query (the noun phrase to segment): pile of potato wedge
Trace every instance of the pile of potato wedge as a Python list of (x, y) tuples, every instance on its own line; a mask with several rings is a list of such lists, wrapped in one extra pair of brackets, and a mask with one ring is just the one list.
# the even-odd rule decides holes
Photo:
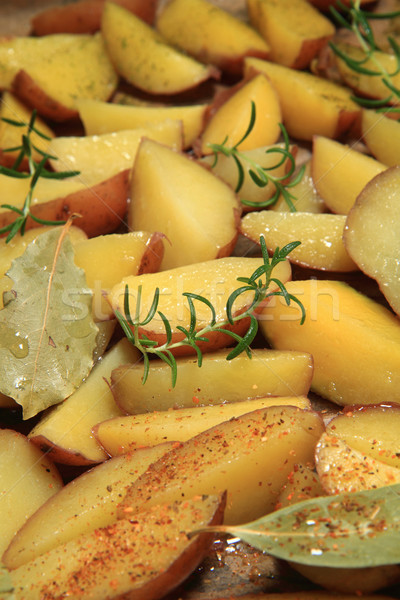
[[(79, 171), (66, 179), (39, 179), (34, 189), (31, 214), (48, 221), (74, 219), (70, 234), (75, 264), (83, 270), (92, 293), (92, 314), (99, 331), (92, 370), (76, 391), (62, 402), (38, 414), (24, 414), (14, 398), (0, 393), (0, 560), (5, 576), (0, 595), (4, 600), (115, 599), (148, 600), (186, 598), (184, 582), (213, 551), (214, 533), (189, 534), (210, 525), (247, 523), (284, 506), (309, 498), (376, 488), (400, 482), (400, 123), (392, 115), (360, 107), (353, 95), (379, 99), (388, 95), (378, 78), (356, 75), (328, 47), (331, 40), (358, 57), (354, 39), (342, 33), (329, 12), (330, 0), (79, 0), (36, 11), (30, 22), (31, 36), (0, 36), (0, 166), (12, 168), (32, 114), (36, 110), (33, 159), (38, 162), (45, 152), (49, 171)], [(115, 313), (127, 314), (126, 285), (131, 315), (141, 294), (143, 316), (150, 308), (156, 288), (160, 290), (159, 310), (169, 320), (171, 341), (180, 342), (191, 322), (185, 292), (207, 297), (215, 309), (215, 323), (225, 323), (227, 298), (262, 265), (260, 236), (270, 253), (294, 241), (302, 242), (272, 272), (271, 292), (279, 290), (277, 279), (303, 304), (307, 317), (302, 325), (300, 306), (276, 294), (256, 308), (259, 330), (250, 353), (225, 360), (235, 338), (216, 329), (201, 343), (202, 367), (190, 345), (176, 348), (177, 382), (172, 385), (170, 365), (152, 357), (145, 384), (142, 353), (126, 338)], [(352, 598), (399, 598), (400, 566), (339, 569), (290, 563), (294, 591), (245, 586), (241, 598), (299, 599)], [(25, 234), (0, 240), (0, 311), (4, 293), (13, 290), (9, 267), (48, 228), (28, 218)], [(0, 229), (13, 222), (29, 191), (29, 179), (11, 177), (0, 171)], [(399, 19), (382, 19), (374, 31), (381, 47), (380, 58), (390, 71), (395, 60), (386, 37), (398, 35)], [(296, 211), (291, 211), (282, 193), (271, 203), (277, 188), (272, 181), (260, 187), (250, 173), (255, 164), (288, 188)], [(160, 346), (169, 338), (164, 319), (159, 314), (139, 331)], [(400, 0), (363, 0), (361, 7), (376, 11), (400, 10)], [(209, 306), (198, 303), (196, 328), (201, 330), (210, 320)], [(235, 303), (235, 316), (247, 311), (252, 297), (242, 293)], [(247, 317), (227, 326), (235, 335), (244, 335), (250, 323)], [(239, 159), (226, 152), (214, 157), (213, 144), (240, 151)], [(227, 589), (215, 591), (214, 599), (232, 597)], [(243, 181), (239, 191), (237, 159), (242, 163)], [(289, 186), (302, 167), (305, 173), (295, 185)], [(400, 75), (393, 76), (393, 85), (400, 89)], [(26, 160), (18, 168), (25, 173), (30, 166)], [(248, 132), (253, 106), (256, 119)]]

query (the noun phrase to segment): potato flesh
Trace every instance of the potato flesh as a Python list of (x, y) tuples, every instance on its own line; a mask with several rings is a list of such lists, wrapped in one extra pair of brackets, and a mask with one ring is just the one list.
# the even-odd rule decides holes
[[(145, 507), (199, 494), (218, 493), (222, 488), (227, 490), (227, 505), (224, 520), (227, 524), (245, 523), (261, 516), (274, 509), (278, 493), (294, 465), (299, 462), (312, 462), (315, 445), (323, 430), (323, 425), (318, 413), (289, 406), (261, 409), (222, 423), (190, 439), (155, 463), (135, 483), (128, 491), (118, 510), (119, 519), (129, 517)], [(153, 490), (149, 497), (149, 489)]]
[(212, 541), (212, 534), (205, 534), (189, 539), (186, 533), (204, 526), (221, 523), (223, 512), (221, 497), (195, 497), (186, 501), (165, 506), (158, 506), (145, 513), (141, 513), (133, 523), (126, 519), (77, 538), (52, 550), (40, 557), (12, 572), (11, 576), (15, 591), (15, 597), (19, 600), (40, 600), (46, 597), (60, 597), (66, 593), (70, 599), (88, 598), (98, 600), (123, 598), (134, 600), (155, 600), (180, 583), (202, 560)]
[(132, 172), (128, 213), (128, 224), (131, 230), (159, 231), (165, 235), (169, 243), (165, 243), (165, 251), (161, 266), (161, 270), (188, 265), (229, 255), (238, 235), (238, 222), (240, 211), (238, 200), (231, 188), (197, 163), (165, 146), (147, 139), (141, 142)]
[(303, 396), (294, 396), (290, 397), (279, 397), (260, 399), (245, 400), (229, 404), (164, 411), (158, 411), (142, 414), (117, 417), (101, 423), (94, 428), (94, 435), (110, 455), (116, 455), (144, 447), (152, 446), (166, 442), (178, 441), (183, 442), (216, 425), (230, 419), (261, 408), (286, 405), (295, 406), (303, 409), (312, 407), (307, 397)]
[(1, 512), (0, 533), (0, 556), (1, 556), (17, 532), (32, 514), (59, 490), (63, 487), (62, 480), (55, 466), (46, 456), (23, 435), (8, 429), (0, 429), (0, 508)]
[(128, 488), (148, 467), (151, 463), (157, 460), (170, 449), (171, 444), (164, 444), (156, 447), (141, 449), (133, 453), (111, 459), (91, 469), (73, 480), (31, 517), (18, 532), (3, 559), (8, 568), (15, 569), (56, 547), (100, 527), (108, 526), (115, 521), (117, 506)]
[(352, 271), (357, 270), (357, 266), (349, 256), (344, 246), (342, 239), (346, 219), (345, 215), (319, 214), (298, 212), (281, 214), (274, 211), (262, 210), (264, 211), (253, 212), (243, 217), (241, 224), (241, 232), (257, 243), (262, 235), (265, 239), (269, 252), (273, 252), (276, 247), (282, 247), (294, 240), (298, 240), (302, 243), (290, 253), (290, 261), (305, 266), (326, 271)]
[(255, 58), (245, 58), (245, 74), (249, 74), (255, 71), (265, 73), (270, 79), (278, 94), (281, 106), (283, 122), (289, 134), (297, 139), (310, 140), (317, 134), (332, 138), (349, 130), (360, 113), (360, 110), (350, 97), (350, 92), (335, 83), (320, 78), (304, 71), (298, 71), (267, 61)]
[(400, 315), (400, 263), (399, 258), (400, 244), (399, 240), (400, 232), (400, 165), (385, 171), (373, 179), (363, 190), (358, 197), (356, 202), (347, 219), (344, 236), (345, 245), (350, 255), (362, 271), (377, 281), (382, 292), (395, 312)]
[(246, 400), (257, 397), (274, 396), (304, 396), (308, 393), (313, 371), (312, 360), (310, 354), (298, 352), (278, 352), (271, 350), (254, 349), (251, 360), (243, 353), (230, 362), (226, 360), (227, 351), (223, 350), (204, 355), (202, 367), (198, 367), (197, 360), (193, 358), (180, 358), (178, 362), (179, 374), (175, 387), (171, 387), (171, 375), (169, 367), (161, 361), (152, 361), (146, 386), (142, 385), (143, 368), (142, 364), (124, 365), (116, 368), (112, 374), (113, 391), (117, 403), (123, 411), (132, 414), (137, 414), (159, 410), (167, 410), (175, 408), (189, 408), (197, 405), (201, 406)]
[[(326, 209), (324, 201), (318, 193), (311, 174), (311, 161), (307, 160), (304, 164), (305, 168), (302, 179), (295, 185), (291, 186), (290, 193), (293, 196), (291, 200), (297, 211), (301, 212), (316, 213), (323, 213)], [(270, 209), (279, 212), (292, 212), (282, 193), (275, 204)]]
[(358, 195), (369, 181), (376, 175), (386, 169), (385, 165), (367, 155), (353, 149), (349, 146), (322, 136), (314, 136), (313, 141), (312, 166), (312, 175), (318, 192), (330, 210), (339, 214), (348, 214), (355, 202)]
[(261, 329), (274, 348), (281, 349), (293, 349), (310, 352), (314, 359), (314, 373), (311, 388), (321, 395), (341, 405), (354, 404), (371, 404), (387, 401), (388, 397), (393, 402), (400, 402), (400, 325), (398, 319), (387, 309), (341, 282), (329, 281), (306, 280), (289, 282), (286, 287), (289, 292), (297, 296), (304, 304), (307, 315), (305, 323), (300, 325), (300, 312), (297, 307), (288, 307), (279, 301), (266, 307), (262, 312)]
[(43, 416), (39, 422), (30, 432), (29, 438), (40, 446), (48, 449), (49, 453), (54, 456), (57, 461), (68, 464), (90, 464), (104, 460), (108, 457), (95, 440), (91, 432), (92, 427), (98, 422), (122, 414), (114, 402), (112, 393), (107, 383), (107, 379), (115, 367), (124, 362), (137, 359), (138, 352), (126, 338), (116, 344), (93, 369), (84, 383), (68, 398)]
[(260, 32), (271, 48), (268, 58), (273, 62), (294, 68), (305, 68), (326, 42), (336, 32), (333, 24), (316, 10), (305, 0), (248, 0), (250, 22)]
[(362, 110), (362, 121), (361, 125), (362, 131), (362, 136), (369, 150), (376, 159), (386, 165), (390, 166), (394, 166), (398, 165), (400, 153), (400, 123), (381, 114), (370, 110)]

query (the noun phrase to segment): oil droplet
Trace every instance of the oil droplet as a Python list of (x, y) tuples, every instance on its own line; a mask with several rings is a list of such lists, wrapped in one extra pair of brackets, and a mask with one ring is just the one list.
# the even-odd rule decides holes
[(0, 348), (4, 348), (9, 350), (15, 358), (22, 359), (28, 355), (29, 349), (28, 336), (24, 335), (20, 332), (14, 329), (10, 326), (5, 324), (0, 324)]

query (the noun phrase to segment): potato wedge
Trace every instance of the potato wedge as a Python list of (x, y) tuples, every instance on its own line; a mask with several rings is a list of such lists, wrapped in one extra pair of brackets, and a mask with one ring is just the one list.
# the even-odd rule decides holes
[(362, 136), (369, 150), (377, 160), (389, 166), (393, 166), (398, 165), (400, 153), (400, 123), (393, 119), (386, 117), (382, 114), (371, 110), (363, 110), (361, 123), (362, 131)]
[[(158, 308), (170, 322), (172, 343), (179, 342), (187, 336), (179, 330), (177, 326), (190, 327), (190, 315), (187, 305), (187, 300), (183, 293), (191, 293), (205, 297), (215, 308), (215, 323), (224, 323), (226, 319), (226, 303), (229, 297), (238, 287), (237, 277), (242, 276), (249, 276), (264, 263), (260, 258), (250, 258), (228, 257), (163, 271), (159, 273), (126, 278), (116, 285), (108, 296), (114, 311), (117, 310), (126, 317), (125, 310), (125, 294), (128, 293), (129, 308), (131, 315), (135, 314), (138, 293), (141, 289), (140, 319), (142, 322), (152, 306), (156, 288), (160, 289)], [(139, 328), (139, 335), (143, 334), (162, 345), (167, 338), (163, 319), (157, 314), (152, 320)], [(207, 333), (207, 341), (199, 341), (198, 347), (207, 352), (232, 344), (232, 337), (225, 332), (212, 331)], [(196, 331), (210, 324), (210, 309), (204, 302), (196, 301)], [(238, 297), (232, 311), (233, 316), (237, 316), (248, 308), (253, 300), (254, 292), (246, 292)], [(291, 272), (289, 261), (278, 263), (273, 272), (273, 276), (283, 282), (290, 280)], [(231, 324), (227, 323), (226, 328), (240, 335), (247, 331), (249, 324), (249, 318), (242, 318)], [(196, 351), (190, 346), (180, 346), (173, 350), (175, 355), (192, 354)], [(271, 283), (271, 291), (276, 289), (275, 284)]]
[[(72, 33), (76, 34), (87, 33), (94, 33), (100, 29), (101, 25), (101, 18), (106, 0), (79, 0), (76, 2), (61, 6), (55, 6), (45, 9), (34, 16), (31, 20), (32, 33), (38, 36), (60, 33)], [(157, 0), (109, 0), (132, 12), (145, 21), (149, 23), (153, 22), (156, 10)]]
[[(241, 151), (248, 150), (275, 143), (280, 135), (281, 110), (277, 93), (267, 77), (261, 73), (253, 76), (247, 81), (242, 82), (229, 91), (227, 99), (226, 97), (219, 106), (220, 100), (216, 99), (215, 104), (216, 110), (211, 109), (211, 116), (195, 146), (198, 153), (202, 155), (213, 154), (209, 144), (220, 144), (224, 142), (229, 147), (235, 146)], [(246, 138), (241, 141), (248, 128), (251, 116), (251, 102), (255, 103), (256, 117), (254, 127)]]
[(313, 371), (312, 360), (310, 354), (298, 352), (279, 352), (270, 350), (254, 349), (250, 360), (245, 353), (230, 361), (226, 361), (226, 351), (222, 350), (204, 355), (201, 369), (194, 358), (179, 358), (179, 374), (175, 387), (171, 388), (171, 374), (168, 365), (161, 361), (152, 361), (146, 386), (142, 386), (143, 367), (142, 363), (122, 365), (112, 372), (112, 386), (115, 399), (121, 410), (132, 415), (160, 410), (167, 411), (171, 409), (198, 406), (218, 405), (252, 399), (276, 396), (304, 396), (308, 393)]
[[(26, 135), (29, 121), (32, 115), (32, 111), (18, 100), (14, 95), (7, 91), (5, 91), (2, 96), (0, 107), (0, 163), (7, 167), (12, 167), (20, 151), (15, 150), (11, 152), (6, 150), (21, 146), (22, 140), (22, 135)], [(49, 139), (45, 139), (35, 132), (31, 132), (32, 152), (32, 159), (39, 163), (43, 156), (36, 150), (39, 149), (43, 152), (47, 152), (50, 139), (56, 135), (54, 133), (42, 119), (36, 116), (35, 123), (35, 128)], [(26, 127), (17, 127), (4, 121), (3, 119), (8, 119), (24, 123), (26, 123)], [(28, 171), (28, 160), (25, 158), (22, 162), (20, 168), (24, 170)]]
[(189, 538), (187, 534), (195, 529), (222, 523), (225, 497), (217, 496), (201, 496), (185, 501), (157, 507), (137, 515), (137, 519), (132, 522), (126, 519), (82, 536), (52, 550), (46, 554), (12, 572), (11, 576), (17, 599), (42, 600), (45, 596), (54, 597), (66, 594), (71, 597), (80, 597), (102, 599), (122, 598), (134, 600), (156, 600), (181, 583), (196, 567), (206, 554), (213, 540), (213, 533), (205, 533)]
[[(124, 130), (112, 133), (89, 136), (59, 136), (50, 142), (48, 151), (54, 158), (49, 161), (54, 171), (78, 170), (80, 174), (68, 179), (70, 180), (83, 181), (89, 186), (100, 181), (104, 181), (123, 171), (132, 169), (138, 148), (143, 137), (159, 141), (176, 150), (182, 149), (183, 139), (182, 122), (175, 120), (166, 120), (152, 126), (130, 130)], [(92, 160), (95, 155), (97, 160)]]
[(168, 441), (172, 442), (176, 441), (183, 442), (206, 430), (232, 418), (237, 417), (252, 411), (267, 407), (289, 405), (304, 409), (311, 408), (311, 402), (304, 396), (290, 396), (292, 397), (257, 398), (230, 403), (200, 407), (183, 408), (174, 410), (149, 412), (144, 414), (130, 415), (113, 418), (98, 424), (93, 429), (94, 435), (102, 447), (112, 456), (133, 451), (142, 447), (154, 446)]
[(344, 242), (347, 250), (352, 258), (361, 270), (378, 282), (380, 289), (395, 312), (400, 315), (400, 265), (398, 260), (400, 248), (399, 236), (400, 232), (400, 193), (399, 189), (400, 179), (400, 165), (387, 170), (378, 175), (367, 184), (358, 197), (347, 218), (344, 234)]
[(0, 42), (0, 61), (3, 66), (0, 78), (0, 87), (12, 90), (22, 101), (38, 110), (39, 114), (56, 121), (61, 121), (78, 116), (76, 100), (80, 98), (107, 100), (116, 88), (118, 78), (108, 57), (100, 34), (75, 36), (70, 33), (38, 38), (3, 38)]
[(0, 557), (4, 552), (16, 533), (36, 510), (61, 489), (63, 485), (61, 477), (57, 469), (45, 455), (23, 435), (10, 429), (0, 429), (0, 508), (2, 517), (0, 524)]
[(256, 72), (263, 73), (269, 77), (278, 94), (282, 112), (283, 122), (289, 134), (297, 139), (306, 140), (311, 140), (314, 135), (323, 135), (330, 138), (335, 138), (350, 131), (355, 126), (361, 114), (361, 110), (351, 99), (350, 91), (330, 81), (322, 79), (304, 71), (299, 71), (267, 61), (254, 58), (245, 58), (245, 75)]
[(342, 240), (346, 219), (346, 215), (321, 214), (298, 212), (290, 212), (280, 213), (273, 211), (264, 210), (250, 213), (241, 220), (241, 233), (258, 244), (261, 236), (264, 237), (268, 249), (271, 254), (276, 247), (282, 247), (294, 240), (298, 240), (302, 243), (290, 253), (289, 258), (291, 262), (304, 266), (325, 271), (342, 272), (354, 271), (358, 268), (347, 252)]
[(315, 471), (309, 466), (309, 465), (297, 464), (289, 475), (278, 497), (276, 509), (279, 509), (307, 499), (318, 497), (324, 495), (324, 490)]
[(113, 458), (92, 468), (71, 481), (30, 517), (17, 533), (3, 557), (4, 563), (9, 569), (14, 569), (33, 560), (52, 549), (84, 534), (89, 533), (98, 528), (107, 526), (113, 523), (116, 517), (116, 508), (129, 487), (137, 478), (145, 472), (151, 463), (156, 461), (172, 448), (172, 444), (164, 444), (156, 447), (141, 449), (133, 453)]
[(122, 414), (114, 402), (112, 393), (107, 381), (113, 369), (122, 363), (136, 360), (140, 353), (124, 338), (114, 346), (95, 366), (85, 381), (69, 398), (46, 413), (29, 433), (29, 439), (45, 451), (57, 462), (75, 465), (88, 465), (105, 460), (107, 456), (92, 435), (91, 429), (97, 422)]
[(219, 71), (214, 67), (205, 65), (169, 45), (160, 34), (135, 15), (117, 4), (105, 2), (102, 18), (101, 31), (107, 50), (116, 70), (124, 79), (137, 88), (149, 94), (170, 95), (180, 93), (197, 86), (211, 77), (219, 78)]
[[(157, 272), (160, 266), (164, 250), (163, 238), (162, 234), (139, 231), (123, 234), (112, 234), (105, 236), (98, 236), (75, 244), (75, 264), (84, 269), (88, 286), (93, 289), (93, 315), (95, 320), (99, 322), (112, 318), (113, 314), (111, 307), (104, 297), (104, 292), (109, 290), (124, 277), (130, 275), (136, 275), (144, 273)], [(114, 261), (108, 260), (111, 255)]]
[(378, 174), (386, 169), (386, 166), (373, 158), (337, 141), (321, 136), (313, 136), (312, 163), (312, 176), (317, 190), (327, 206), (332, 212), (340, 214), (348, 214), (355, 202), (358, 195), (369, 181)]
[[(314, 183), (311, 171), (311, 161), (307, 160), (304, 164), (305, 166), (305, 170), (302, 178), (298, 183), (290, 187), (291, 201), (298, 212), (305, 212), (318, 214), (326, 211), (326, 206), (323, 199), (319, 194)], [(277, 203), (271, 206), (271, 210), (279, 212), (291, 212), (291, 208), (281, 193)]]
[(330, 430), (322, 435), (316, 447), (316, 467), (322, 485), (327, 494), (337, 494), (345, 492), (355, 492), (400, 483), (400, 469), (387, 464), (353, 448), (342, 439), (336, 437)]
[[(400, 402), (400, 324), (398, 319), (386, 308), (341, 281), (329, 281), (307, 280), (290, 282), (286, 285), (288, 292), (298, 297), (305, 307), (307, 316), (304, 324), (300, 325), (300, 312), (296, 306), (287, 307), (283, 302), (270, 303), (260, 315), (260, 327), (272, 346), (278, 349), (295, 349), (310, 352), (314, 359), (314, 371), (311, 389), (334, 402), (342, 405), (355, 404), (373, 404), (386, 401)], [(353, 316), (363, 315), (362, 320)]]
[(250, 26), (217, 6), (204, 0), (171, 0), (164, 4), (156, 19), (156, 28), (171, 44), (182, 49), (202, 62), (214, 64), (226, 72), (239, 74), (242, 70), (244, 56), (257, 56), (261, 58), (267, 57), (269, 53), (269, 47), (265, 40)]
[(129, 489), (118, 509), (118, 518), (134, 518), (138, 511), (158, 503), (170, 502), (177, 498), (188, 498), (196, 494), (218, 493), (221, 489), (227, 490), (227, 505), (224, 520), (227, 524), (245, 523), (259, 517), (274, 509), (278, 493), (294, 465), (299, 462), (313, 462), (314, 447), (323, 430), (322, 420), (316, 412), (285, 406), (260, 409), (222, 423), (194, 437), (172, 450), (148, 469)]
[(183, 124), (184, 148), (189, 148), (197, 138), (202, 130), (205, 113), (208, 105), (204, 104), (181, 106), (143, 106), (121, 105), (93, 100), (77, 100), (77, 107), (87, 135), (95, 135), (129, 129), (145, 127), (169, 120), (181, 120)]
[(269, 60), (288, 67), (299, 69), (306, 68), (327, 42), (335, 34), (335, 28), (331, 21), (314, 9), (307, 0), (248, 0), (247, 5), (251, 24), (259, 31), (270, 47)]
[(162, 270), (168, 269), (228, 256), (232, 253), (238, 236), (238, 229), (241, 211), (238, 199), (232, 189), (222, 181), (189, 157), (155, 141), (144, 139), (140, 144), (132, 172), (130, 190), (130, 201), (128, 211), (128, 225), (131, 230), (161, 231), (168, 239), (161, 265)]

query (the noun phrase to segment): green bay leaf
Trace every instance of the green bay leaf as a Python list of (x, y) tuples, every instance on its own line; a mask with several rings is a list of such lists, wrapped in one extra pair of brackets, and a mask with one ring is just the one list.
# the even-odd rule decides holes
[(4, 295), (4, 307), (0, 312), (0, 391), (16, 400), (23, 408), (24, 418), (29, 418), (46, 408), (63, 400), (75, 390), (91, 370), (98, 329), (92, 318), (92, 292), (87, 286), (84, 271), (75, 265), (73, 247), (63, 228), (56, 228), (43, 233), (28, 245), (23, 255), (14, 260), (7, 274), (13, 281), (12, 290)]
[(230, 533), (256, 548), (277, 557), (302, 564), (324, 567), (340, 567), (351, 568), (370, 567), (400, 563), (400, 483), (371, 490), (310, 499), (276, 511), (250, 523), (237, 526), (225, 526), (210, 528), (215, 531)]

